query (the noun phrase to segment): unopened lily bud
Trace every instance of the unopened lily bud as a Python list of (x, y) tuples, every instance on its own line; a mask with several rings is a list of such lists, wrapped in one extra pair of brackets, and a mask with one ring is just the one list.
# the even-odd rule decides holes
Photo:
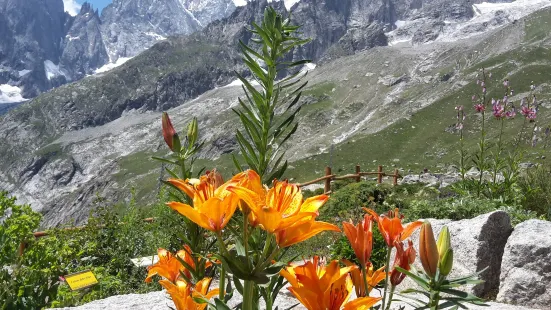
[(439, 268), (440, 272), (443, 276), (447, 276), (451, 271), (453, 266), (453, 249), (448, 249), (441, 260), (439, 264)]
[(447, 226), (444, 226), (441, 231), (437, 242), (437, 248), (439, 253), (439, 257), (441, 261), (443, 257), (449, 248), (451, 247), (451, 243), (449, 230)]
[(198, 123), (196, 118), (192, 118), (194, 119), (188, 124), (188, 129), (187, 134), (188, 140), (191, 145), (194, 145), (197, 140), (198, 130)]
[(180, 151), (180, 140), (175, 130), (167, 113), (163, 111), (162, 118), (162, 131), (164, 139), (171, 151), (176, 152)]
[(435, 276), (438, 267), (439, 259), (439, 255), (437, 246), (436, 242), (430, 222), (425, 221), (421, 227), (420, 236), (419, 246), (421, 263), (425, 271), (431, 278)]

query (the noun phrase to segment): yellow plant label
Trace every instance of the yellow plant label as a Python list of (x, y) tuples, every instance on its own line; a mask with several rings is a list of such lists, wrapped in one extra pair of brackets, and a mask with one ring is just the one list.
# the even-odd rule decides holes
[(65, 276), (65, 279), (72, 291), (83, 289), (94, 285), (98, 283), (98, 282), (94, 274), (90, 271), (84, 271), (82, 272), (76, 273)]

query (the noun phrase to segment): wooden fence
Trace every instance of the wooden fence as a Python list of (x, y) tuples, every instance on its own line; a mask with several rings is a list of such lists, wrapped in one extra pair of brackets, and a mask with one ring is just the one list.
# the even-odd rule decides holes
[(379, 165), (377, 172), (361, 172), (361, 169), (359, 165), (356, 165), (354, 174), (348, 174), (341, 176), (337, 176), (333, 174), (331, 167), (326, 167), (324, 176), (310, 181), (299, 184), (298, 186), (301, 187), (314, 184), (324, 182), (324, 193), (327, 194), (331, 193), (331, 181), (338, 180), (353, 179), (357, 182), (360, 182), (362, 176), (376, 175), (378, 184), (382, 184), (383, 177), (387, 176), (391, 176), (393, 179), (393, 185), (398, 185), (398, 179), (403, 177), (399, 174), (398, 169), (394, 169), (394, 173), (390, 175), (385, 173), (383, 170), (383, 166)]
[[(361, 172), (360, 166), (356, 165), (354, 174), (348, 174), (341, 176), (333, 175), (331, 167), (326, 167), (324, 176), (313, 180), (298, 184), (299, 187), (303, 187), (309, 185), (324, 182), (324, 193), (327, 194), (331, 193), (331, 182), (335, 180), (340, 180), (353, 179), (357, 182), (360, 182), (362, 176), (376, 175), (378, 184), (382, 184), (383, 177), (390, 176), (393, 178), (393, 185), (397, 185), (398, 179), (403, 177), (398, 173), (398, 169), (395, 169), (393, 174), (389, 175), (383, 171), (383, 166), (379, 165), (377, 172)], [(45, 231), (33, 232), (33, 235), (36, 238), (44, 237), (49, 235), (49, 233)], [(20, 256), (24, 253), (27, 244), (23, 242), (19, 247), (18, 252)], [(83, 229), (87, 226), (80, 226), (74, 227), (64, 228), (67, 231)], [(147, 223), (153, 222), (155, 218), (147, 218), (142, 220)]]
[[(51, 235), (46, 231), (40, 231), (38, 232), (34, 232), (33, 235), (36, 239), (48, 236)], [(18, 252), (18, 256), (22, 256), (27, 246), (27, 243), (23, 242), (19, 244)], [(62, 229), (65, 231), (71, 231), (78, 230), (86, 228), (86, 226), (78, 226), (74, 227), (69, 227)], [(142, 221), (148, 223), (154, 222), (155, 218), (146, 218)], [(106, 225), (98, 225), (98, 227), (103, 227)]]

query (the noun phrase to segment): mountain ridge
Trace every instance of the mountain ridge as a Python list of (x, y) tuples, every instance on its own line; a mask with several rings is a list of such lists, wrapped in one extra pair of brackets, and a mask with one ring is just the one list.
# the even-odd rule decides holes
[[(243, 27), (261, 16), (266, 0), (236, 10), (227, 20), (213, 22), (200, 33), (164, 41), (112, 71), (61, 87), (30, 102), (7, 114), (0, 124), (0, 141), (7, 146), (0, 154), (3, 159), (0, 163), (0, 186), (31, 202), (34, 208), (45, 212), (45, 225), (55, 225), (68, 220), (84, 221), (96, 195), (123, 199), (130, 186), (137, 186), (141, 198), (154, 193), (159, 166), (147, 160), (151, 155), (164, 155), (159, 122), (160, 111), (169, 110), (176, 126), (180, 128), (192, 115), (199, 118), (202, 137), (208, 142), (201, 156), (210, 163), (214, 159), (221, 168), (232, 171), (225, 156), (236, 149), (235, 139), (229, 133), (235, 126), (236, 120), (229, 108), (235, 105), (241, 89), (230, 82), (235, 79), (233, 70), (244, 72), (237, 49), (237, 41), (250, 39)], [(310, 55), (322, 62), (307, 76), (311, 83), (302, 100), (301, 123), (296, 139), (290, 143), (289, 158), (304, 165), (303, 158), (327, 153), (332, 144), (342, 146), (361, 137), (382, 131), (400, 120), (411, 118), (416, 112), (453, 93), (457, 95), (472, 83), (472, 68), (490, 59), (497, 59), (509, 49), (527, 53), (536, 44), (544, 45), (541, 56), (549, 51), (549, 32), (545, 32), (533, 42), (526, 39), (526, 21), (522, 20), (459, 42), (435, 42), (417, 46), (384, 46), (363, 50), (346, 50), (340, 38), (320, 36), (306, 49), (293, 52), (295, 59)], [(303, 6), (303, 15), (295, 15), (305, 26), (304, 33), (317, 34), (346, 33), (343, 23), (315, 24), (311, 20), (340, 20), (328, 1), (322, 3), (310, 0), (308, 4), (319, 3), (320, 7)], [(289, 170), (289, 176), (305, 175), (303, 168)], [(340, 49), (340, 54), (332, 50), (335, 45)], [(301, 137), (312, 137), (310, 141), (303, 141)], [(312, 10), (316, 12), (312, 16), (305, 13)], [(282, 2), (278, 9), (285, 10)]]

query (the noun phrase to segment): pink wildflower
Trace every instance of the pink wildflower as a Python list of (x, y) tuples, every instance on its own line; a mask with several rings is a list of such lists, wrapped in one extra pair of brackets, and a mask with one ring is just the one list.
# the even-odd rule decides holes
[(475, 108), (476, 112), (480, 113), (484, 111), (485, 111), (485, 106), (482, 104), (477, 104), (473, 107)]
[(496, 119), (500, 119), (505, 116), (505, 110), (503, 105), (499, 103), (499, 100), (498, 103), (494, 104), (492, 108), (493, 110), (493, 114)]

